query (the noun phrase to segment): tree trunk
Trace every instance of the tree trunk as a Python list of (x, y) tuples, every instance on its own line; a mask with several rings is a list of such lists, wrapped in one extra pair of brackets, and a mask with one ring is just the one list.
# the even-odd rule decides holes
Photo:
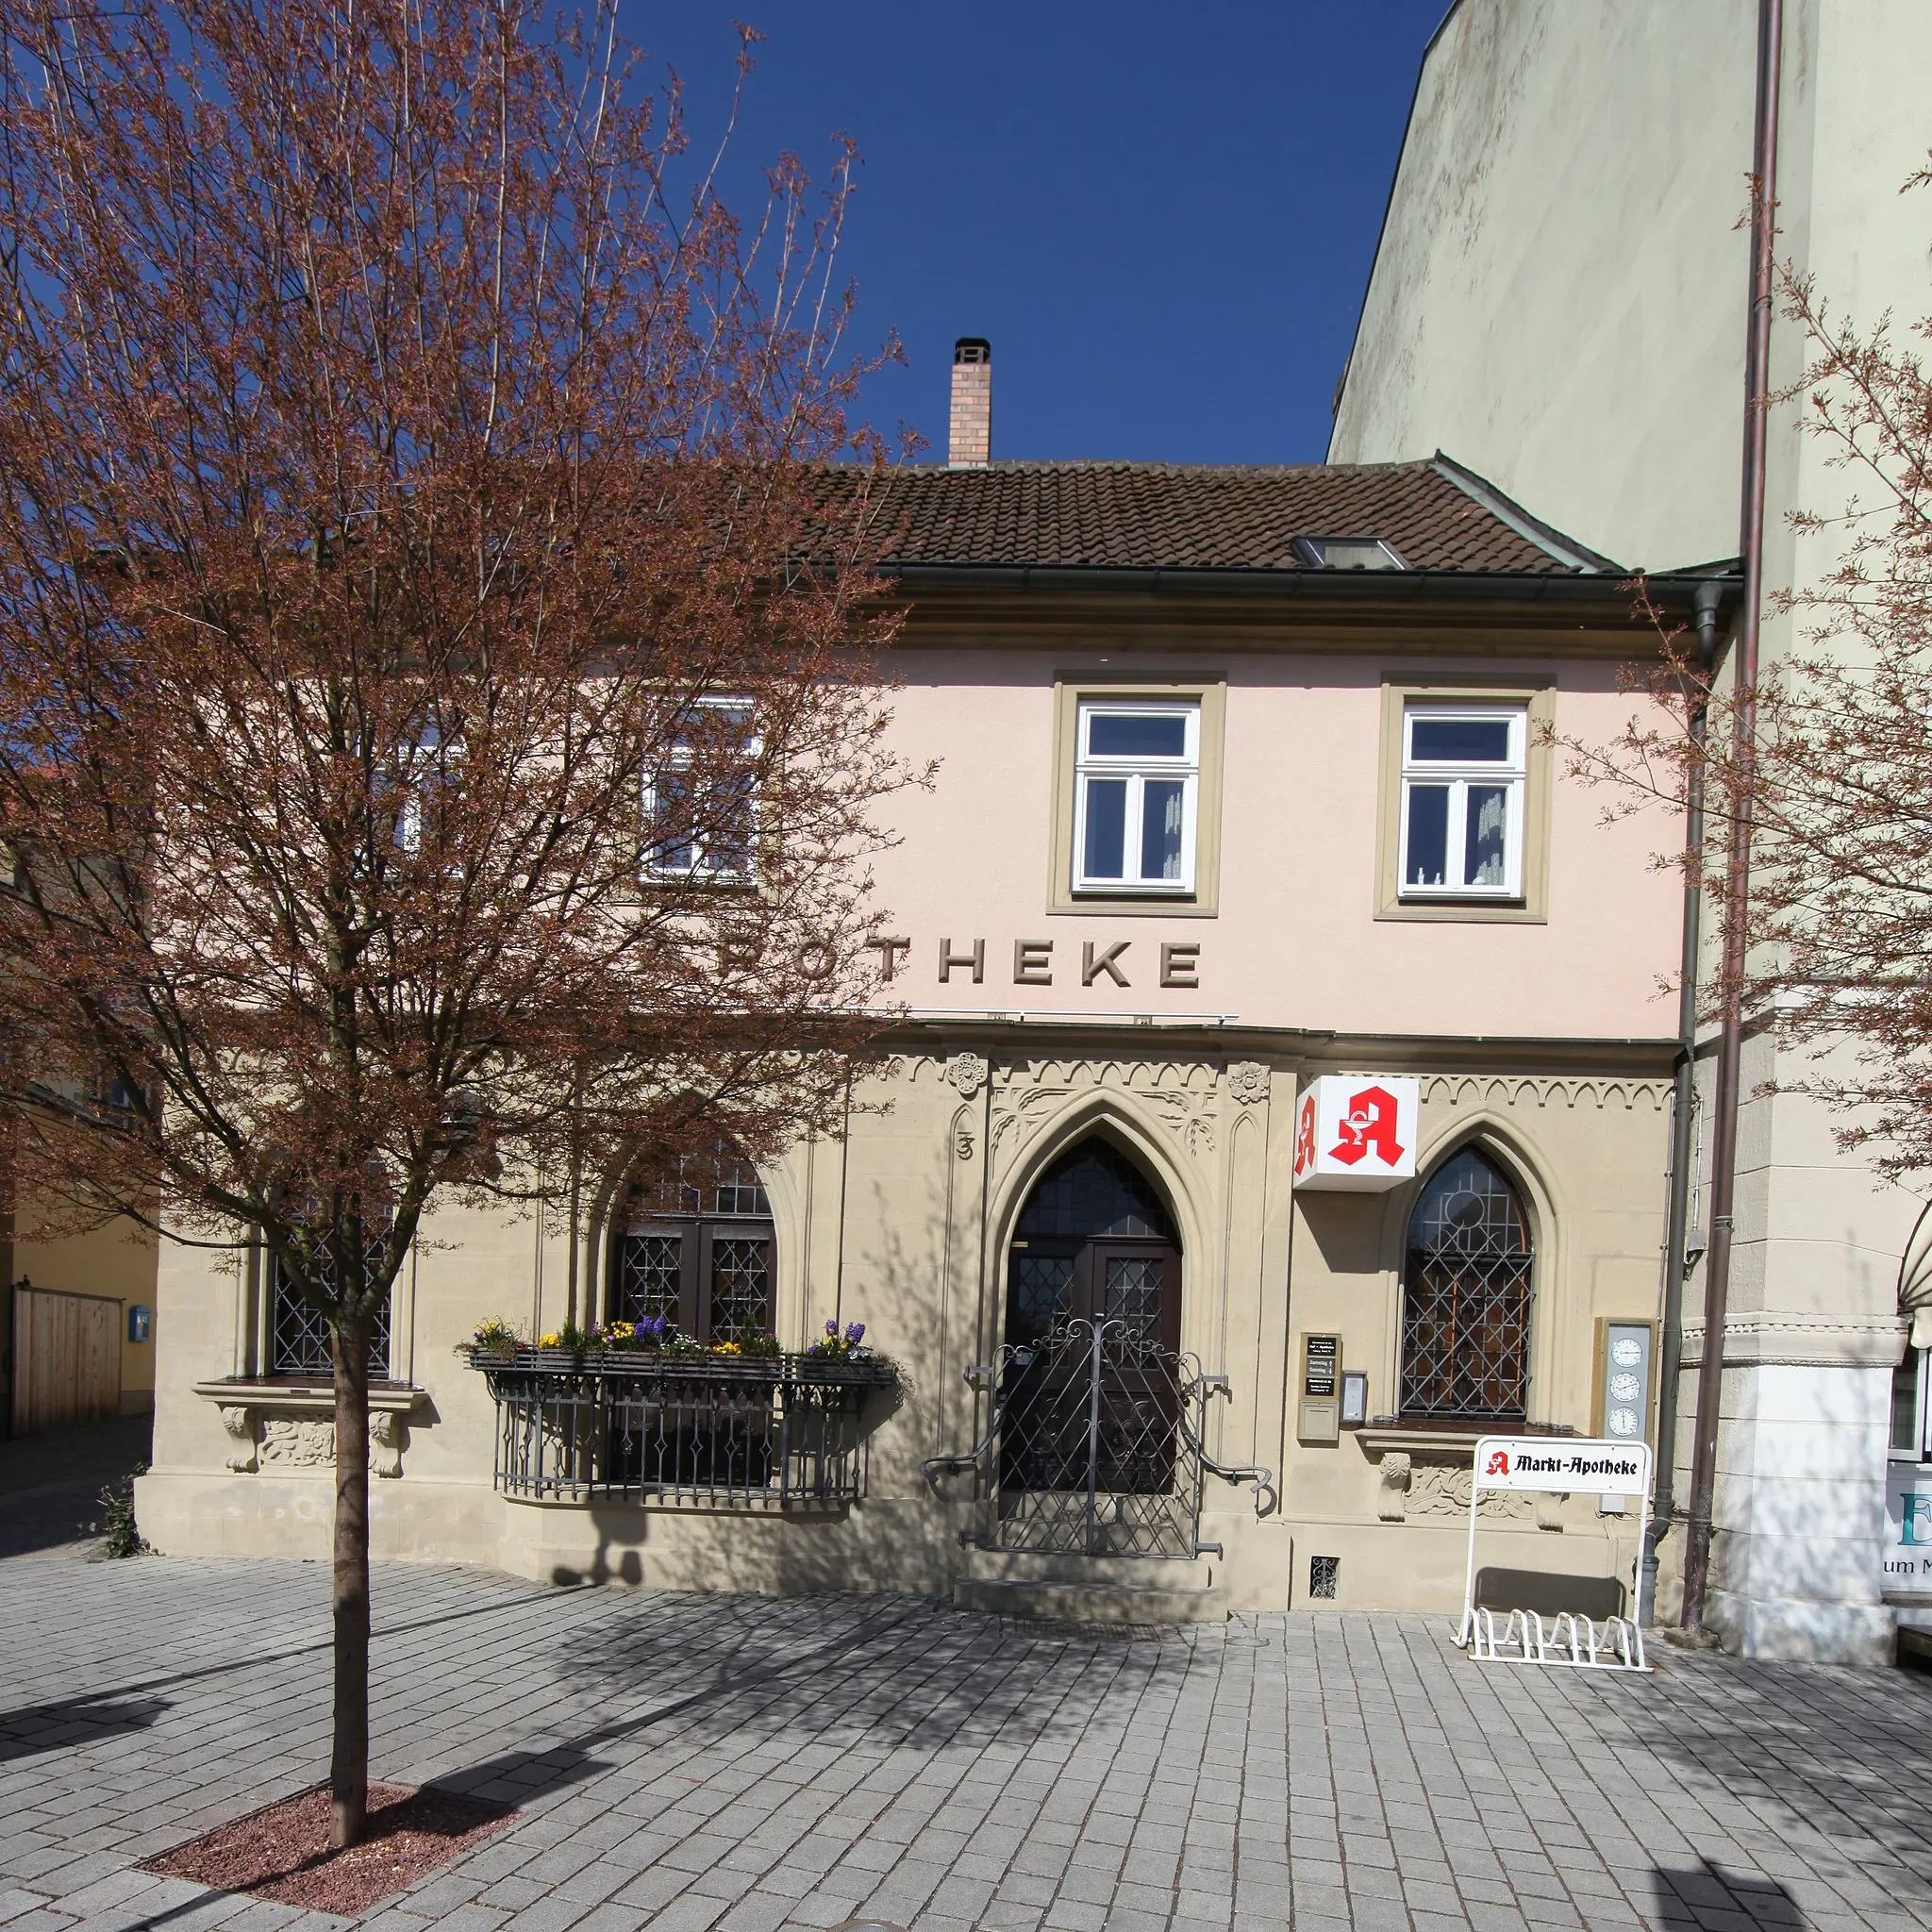
[(331, 1846), (339, 1849), (359, 1842), (365, 1832), (368, 1777), (368, 1690), (370, 1644), (368, 1484), (368, 1334), (332, 1325), (334, 1363), (336, 1489), (333, 1556), (334, 1720), (331, 1774), (332, 1802)]

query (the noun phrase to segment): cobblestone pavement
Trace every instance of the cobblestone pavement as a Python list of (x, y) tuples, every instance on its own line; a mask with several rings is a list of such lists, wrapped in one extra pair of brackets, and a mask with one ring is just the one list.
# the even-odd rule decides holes
[[(1544, 1926), (1932, 1926), (1932, 1834), (1926, 1830), (1932, 1678), (1674, 1657), (1648, 1680), (1474, 1666), (1450, 1649), (1439, 1620), (1272, 1615), (1220, 1627), (1108, 1636), (971, 1617), (920, 1599), (836, 1597), (792, 1602), (538, 1587), (446, 1568), (378, 1570), (375, 1768), (383, 1779), (443, 1781), (518, 1801), (522, 1821), (363, 1922), (385, 1930), (768, 1932), (872, 1919), (921, 1932), (1259, 1932)], [(326, 1574), (319, 1565), (157, 1559), (88, 1563), (59, 1553), (0, 1562), (0, 1921), (11, 1932), (55, 1928), (336, 1927), (346, 1923), (142, 1874), (138, 1859), (316, 1780), (327, 1754)]]

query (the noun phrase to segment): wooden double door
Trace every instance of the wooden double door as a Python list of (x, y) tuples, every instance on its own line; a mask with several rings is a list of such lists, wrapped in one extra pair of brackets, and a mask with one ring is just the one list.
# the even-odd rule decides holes
[(1074, 1150), (1044, 1175), (1023, 1212), (1008, 1254), (999, 1475), (1003, 1512), (1020, 1509), (1027, 1493), (1156, 1494), (1173, 1486), (1180, 1409), (1180, 1249), (1164, 1204), (1141, 1171), (1114, 1147), (1092, 1141)]

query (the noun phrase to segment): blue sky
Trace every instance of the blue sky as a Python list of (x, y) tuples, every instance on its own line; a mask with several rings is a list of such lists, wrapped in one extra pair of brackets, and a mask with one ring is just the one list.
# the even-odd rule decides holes
[(1116, 458), (1211, 462), (1317, 462), (1325, 447), (1331, 395), (1352, 332), (1423, 48), (1447, 0), (1277, 0), (1271, 6), (1177, 0), (989, 0), (975, 8), (927, 0), (691, 0), (665, 8), (632, 2), (625, 22), (634, 39), (682, 75), (696, 145), (713, 135), (728, 97), (736, 15), (764, 33), (731, 168), (730, 197), (741, 208), (756, 188), (756, 167), (785, 146), (822, 170), (835, 129), (851, 133), (866, 158), (844, 264), (858, 282), (866, 341), (897, 327), (909, 365), (880, 376), (867, 412), (884, 426), (907, 421), (942, 456), (951, 343), (965, 333), (992, 341), (995, 458)]

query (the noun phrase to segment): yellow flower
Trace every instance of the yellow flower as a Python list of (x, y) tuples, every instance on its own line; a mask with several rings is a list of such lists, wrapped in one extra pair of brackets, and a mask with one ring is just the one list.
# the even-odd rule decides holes
[(556, 1348), (560, 1346), (560, 1336), (555, 1332), (543, 1334), (540, 1341), (540, 1346), (545, 1348)]
[(741, 1353), (740, 1344), (732, 1341), (728, 1341), (714, 1344), (712, 1352), (724, 1355), (735, 1356)]

